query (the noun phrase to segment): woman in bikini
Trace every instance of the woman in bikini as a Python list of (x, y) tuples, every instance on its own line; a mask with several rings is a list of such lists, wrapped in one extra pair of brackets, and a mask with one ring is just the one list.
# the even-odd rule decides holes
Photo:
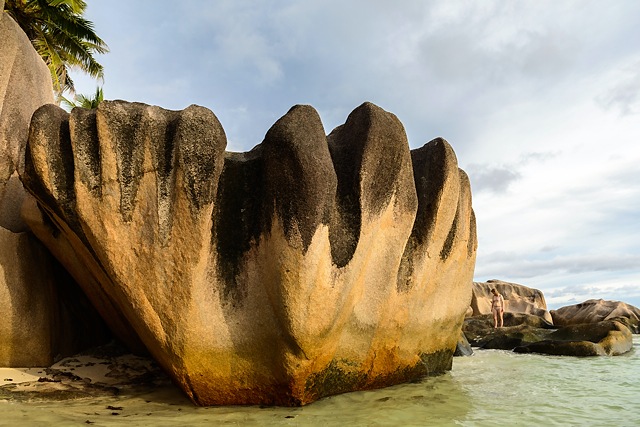
[(504, 299), (502, 295), (498, 293), (495, 288), (490, 290), (493, 295), (492, 300), (492, 310), (494, 322), (494, 328), (501, 327), (503, 326), (504, 301)]

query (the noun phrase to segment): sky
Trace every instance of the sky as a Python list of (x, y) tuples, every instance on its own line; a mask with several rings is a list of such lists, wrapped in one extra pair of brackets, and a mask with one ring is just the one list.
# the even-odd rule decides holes
[[(310, 104), (318, 110), (327, 133), (344, 122), (351, 111), (367, 100), (399, 116), (413, 149), (440, 135), (451, 142), (461, 166), (470, 176), (479, 236), (475, 280), (501, 279), (542, 290), (551, 309), (595, 298), (624, 301), (640, 307), (640, 24), (640, 1), (499, 1), (265, 0), (166, 1), (154, 0), (89, 0), (86, 16), (109, 46), (111, 52), (97, 57), (106, 70), (103, 85), (105, 99), (125, 99), (180, 110), (194, 103), (211, 109), (221, 121), (228, 139), (227, 151), (247, 151), (260, 142), (271, 125), (295, 104)], [(92, 94), (98, 83), (78, 73), (72, 73), (78, 93)]]

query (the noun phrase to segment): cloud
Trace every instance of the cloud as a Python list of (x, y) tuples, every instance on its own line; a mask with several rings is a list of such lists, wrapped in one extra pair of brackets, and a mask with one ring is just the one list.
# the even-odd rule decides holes
[(544, 296), (551, 298), (559, 298), (578, 295), (594, 295), (594, 297), (603, 293), (604, 292), (632, 296), (640, 296), (640, 290), (638, 287), (631, 284), (598, 284), (586, 283), (584, 284), (573, 284), (573, 285), (556, 288), (548, 291)]
[(522, 177), (520, 173), (505, 166), (495, 166), (483, 164), (469, 164), (465, 169), (470, 178), (472, 188), (475, 193), (486, 192), (505, 193), (511, 184)]
[(624, 116), (640, 113), (640, 61), (632, 66), (620, 73), (615, 82), (603, 93), (596, 98), (597, 103), (606, 110), (614, 110), (618, 111), (620, 115)]
[(534, 163), (543, 163), (558, 156), (558, 152), (526, 152), (521, 154), (518, 162), (512, 165), (500, 165), (471, 163), (465, 166), (466, 171), (470, 177), (474, 193), (490, 192), (503, 194), (507, 192), (512, 184), (524, 178), (520, 170), (524, 166)]
[(520, 157), (519, 164), (523, 166), (532, 163), (542, 163), (555, 158), (560, 155), (560, 151), (555, 151), (551, 152), (547, 151), (548, 152), (528, 152), (522, 153)]
[(507, 274), (511, 277), (518, 279), (528, 279), (539, 276), (562, 274), (576, 275), (584, 273), (605, 272), (637, 271), (640, 261), (640, 254), (593, 254), (559, 255), (548, 257), (544, 254), (519, 253), (499, 251), (483, 256), (483, 264), (476, 269), (476, 275), (484, 277), (496, 277), (502, 274)]
[(636, 283), (588, 283), (573, 284), (573, 285), (549, 289), (544, 293), (549, 309), (556, 309), (562, 306), (579, 303), (583, 302), (590, 299), (601, 299), (625, 302), (640, 308), (640, 286)]

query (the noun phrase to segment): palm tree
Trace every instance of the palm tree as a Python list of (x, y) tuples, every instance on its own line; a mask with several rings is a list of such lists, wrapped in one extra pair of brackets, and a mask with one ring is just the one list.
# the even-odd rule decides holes
[(93, 28), (93, 23), (81, 17), (86, 8), (86, 2), (82, 0), (5, 0), (4, 10), (14, 19), (27, 35), (35, 49), (44, 60), (51, 72), (54, 90), (59, 97), (64, 91), (75, 92), (74, 84), (68, 73), (69, 68), (77, 68), (98, 79), (103, 79), (103, 67), (95, 59), (93, 55), (108, 52), (108, 47), (105, 42), (96, 35)]
[(60, 96), (61, 104), (69, 111), (76, 107), (88, 109), (93, 109), (97, 108), (99, 104), (103, 101), (103, 91), (101, 87), (97, 87), (94, 96), (89, 95), (89, 96), (80, 94), (75, 96), (73, 100), (70, 100), (64, 96)]

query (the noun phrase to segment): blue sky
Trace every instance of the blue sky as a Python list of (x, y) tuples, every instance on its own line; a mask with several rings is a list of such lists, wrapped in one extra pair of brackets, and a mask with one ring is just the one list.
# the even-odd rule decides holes
[[(640, 34), (640, 1), (385, 1), (379, 0), (225, 1), (89, 0), (87, 15), (112, 51), (99, 59), (105, 68), (104, 98), (143, 102), (177, 110), (192, 104), (207, 106), (218, 116), (228, 136), (228, 151), (246, 151), (261, 142), (268, 128), (294, 104), (312, 104), (320, 113), (327, 133), (345, 120), (349, 112), (366, 100), (396, 114), (404, 124), (412, 149), (442, 135), (455, 148), (460, 166), (470, 174), (478, 227), (478, 253), (475, 280), (503, 279), (543, 290), (551, 308), (595, 298), (622, 300), (640, 307)], [(91, 94), (97, 83), (74, 73), (78, 93)]]

